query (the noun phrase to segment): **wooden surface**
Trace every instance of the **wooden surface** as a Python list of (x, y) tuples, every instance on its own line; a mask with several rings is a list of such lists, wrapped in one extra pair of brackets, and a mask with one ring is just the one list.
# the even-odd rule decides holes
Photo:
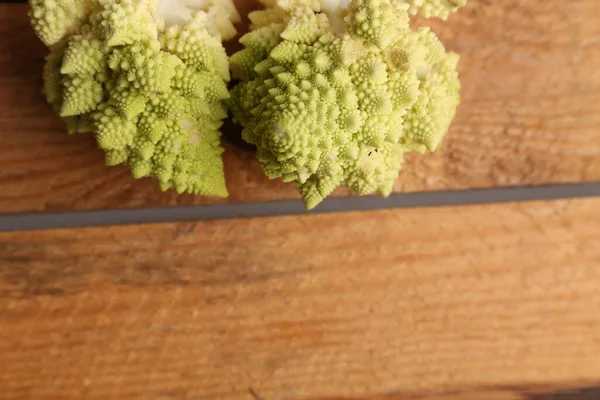
[[(470, 0), (468, 6), (445, 23), (431, 22), (448, 48), (461, 54), (460, 74), (463, 85), (463, 101), (442, 152), (434, 155), (409, 157), (396, 186), (396, 191), (419, 191), (594, 181), (600, 180), (600, 112), (600, 47), (599, 0), (508, 0), (498, 1)], [(214, 203), (221, 200), (160, 192), (153, 180), (133, 181), (126, 167), (104, 167), (102, 153), (95, 148), (93, 139), (89, 135), (67, 136), (61, 122), (53, 116), (40, 93), (42, 64), (46, 50), (33, 34), (28, 24), (25, 5), (0, 4), (0, 188), (0, 213), (116, 208)], [(260, 171), (252, 154), (228, 145), (225, 159), (230, 198), (224, 201), (235, 203), (280, 199), (298, 198), (295, 187), (278, 181), (269, 181)], [(238, 0), (239, 5), (249, 7), (256, 5), (250, 0)], [(348, 194), (341, 189), (337, 195)]]
[[(590, 199), (218, 221), (0, 233), (0, 400), (33, 399), (418, 400), (599, 400), (600, 391), (600, 198)], [(600, 0), (469, 0), (469, 5), (447, 22), (430, 22), (449, 49), (461, 53), (462, 104), (442, 152), (424, 157), (409, 157), (395, 191), (424, 191), (600, 181)], [(66, 136), (61, 122), (51, 114), (40, 92), (44, 49), (28, 26), (25, 5), (0, 5), (0, 214), (34, 211), (64, 211), (215, 203), (219, 200), (160, 192), (152, 180), (133, 181), (125, 167), (107, 168), (90, 135)], [(227, 142), (225, 158), (231, 203), (298, 198), (294, 186), (264, 178), (251, 153)], [(255, 7), (255, 0), (235, 0), (245, 10)], [(227, 135), (233, 137), (240, 132), (229, 124)]]
[(403, 210), (207, 222), (78, 229), (0, 234), (0, 398), (4, 399), (257, 399), (272, 400), (328, 399), (541, 400), (543, 393), (600, 382), (600, 199)]

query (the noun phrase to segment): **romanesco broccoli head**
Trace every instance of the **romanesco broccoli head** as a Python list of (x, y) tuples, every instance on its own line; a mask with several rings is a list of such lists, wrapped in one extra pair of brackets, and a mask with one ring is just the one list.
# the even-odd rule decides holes
[(50, 47), (44, 72), (44, 92), (48, 101), (66, 122), (70, 132), (94, 132), (99, 147), (106, 151), (107, 165), (128, 163), (135, 178), (150, 176), (158, 179), (163, 190), (174, 188), (179, 192), (218, 196), (227, 196), (223, 170), (219, 129), (226, 114), (224, 102), (229, 96), (226, 84), (230, 80), (227, 55), (220, 40), (232, 38), (236, 33), (233, 24), (239, 17), (231, 0), (30, 0), (32, 25), (42, 41)]
[(386, 197), (390, 194), (399, 172), (404, 154), (409, 151), (436, 150), (445, 136), (459, 102), (460, 85), (456, 69), (459, 58), (455, 53), (448, 53), (435, 35), (427, 28), (413, 30), (409, 25), (409, 15), (416, 12), (443, 17), (465, 2), (457, 0), (263, 0), (266, 9), (250, 13), (251, 31), (239, 40), (246, 47), (230, 58), (232, 72), (241, 82), (233, 88), (229, 105), (236, 120), (244, 126), (243, 138), (256, 146), (259, 163), (267, 176), (297, 183), (308, 209), (315, 207), (338, 186), (346, 185), (361, 195), (377, 191)]

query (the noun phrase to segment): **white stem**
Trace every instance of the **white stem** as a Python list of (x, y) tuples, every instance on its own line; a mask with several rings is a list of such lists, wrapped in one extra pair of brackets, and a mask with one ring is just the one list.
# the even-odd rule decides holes
[(205, 26), (211, 35), (218, 36), (227, 41), (236, 35), (236, 31), (233, 24), (240, 21), (240, 17), (235, 6), (231, 0), (158, 0), (156, 11), (158, 16), (162, 18), (167, 26), (179, 25), (183, 25), (190, 21), (194, 13), (198, 11), (205, 11), (207, 16)]
[(339, 33), (344, 32), (345, 30), (346, 24), (340, 16), (338, 12), (343, 9), (347, 8), (351, 2), (351, 0), (321, 0), (321, 11), (326, 14), (330, 22), (333, 31)]
[(208, 11), (211, 1), (209, 0), (159, 0), (157, 7), (157, 13), (164, 19), (167, 26), (176, 25), (182, 25), (191, 19), (192, 13), (199, 10)]

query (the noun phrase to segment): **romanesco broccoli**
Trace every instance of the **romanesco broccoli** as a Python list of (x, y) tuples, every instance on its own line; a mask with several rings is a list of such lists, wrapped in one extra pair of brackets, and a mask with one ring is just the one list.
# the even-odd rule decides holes
[(128, 163), (135, 178), (151, 176), (159, 180), (162, 189), (175, 188), (179, 193), (187, 192), (205, 195), (227, 196), (221, 157), (222, 151), (219, 129), (226, 114), (224, 102), (229, 96), (226, 84), (230, 79), (228, 61), (221, 39), (231, 39), (236, 33), (233, 23), (238, 21), (239, 16), (231, 0), (30, 0), (32, 25), (40, 38), (50, 49), (44, 72), (44, 92), (48, 101), (66, 122), (70, 132), (94, 132), (99, 146), (106, 151), (107, 165)]
[(460, 85), (456, 69), (459, 58), (457, 54), (446, 51), (434, 33), (425, 28), (413, 30), (409, 25), (409, 15), (416, 13), (443, 18), (463, 4), (464, 0), (262, 0), (265, 9), (250, 13), (251, 31), (239, 39), (245, 47), (230, 58), (232, 74), (242, 82), (232, 89), (229, 105), (236, 121), (244, 126), (243, 139), (256, 146), (259, 163), (268, 177), (296, 182), (308, 209), (315, 207), (338, 186), (346, 185), (361, 195), (378, 191), (386, 197), (390, 194), (399, 172), (404, 154), (409, 151), (436, 150), (446, 133), (459, 102)]

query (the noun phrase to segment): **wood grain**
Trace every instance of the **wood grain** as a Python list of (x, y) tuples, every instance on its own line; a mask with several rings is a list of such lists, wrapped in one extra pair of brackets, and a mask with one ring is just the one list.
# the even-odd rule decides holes
[[(508, 0), (504, 1), (470, 0), (469, 5), (446, 23), (430, 22), (448, 48), (461, 54), (460, 74), (463, 85), (463, 101), (442, 151), (433, 155), (409, 156), (396, 186), (395, 191), (420, 191), (600, 181), (600, 112), (600, 25), (596, 22), (600, 11), (600, 2), (593, 0)], [(40, 93), (43, 58), (46, 50), (34, 36), (28, 24), (25, 5), (0, 5), (0, 175), (0, 213), (116, 208), (214, 203), (224, 201), (233, 203), (298, 198), (295, 186), (265, 179), (254, 160), (253, 154), (229, 145), (225, 154), (226, 172), (231, 198), (224, 200), (160, 192), (152, 180), (133, 181), (126, 167), (104, 167), (102, 155), (89, 135), (69, 136), (64, 133), (63, 125), (53, 116)], [(245, 9), (256, 6), (256, 0), (238, 0), (238, 4)], [(229, 129), (228, 136), (239, 136), (239, 129)], [(338, 190), (336, 195), (347, 195), (348, 191)]]
[(499, 393), (497, 400), (536, 400), (536, 385), (571, 386), (600, 381), (600, 213), (600, 198), (563, 201), (219, 221), (45, 231), (0, 234), (0, 392), (3, 399), (170, 399), (252, 399), (251, 390), (261, 399), (385, 399), (407, 399), (414, 395), (433, 400), (456, 400), (455, 393)]

